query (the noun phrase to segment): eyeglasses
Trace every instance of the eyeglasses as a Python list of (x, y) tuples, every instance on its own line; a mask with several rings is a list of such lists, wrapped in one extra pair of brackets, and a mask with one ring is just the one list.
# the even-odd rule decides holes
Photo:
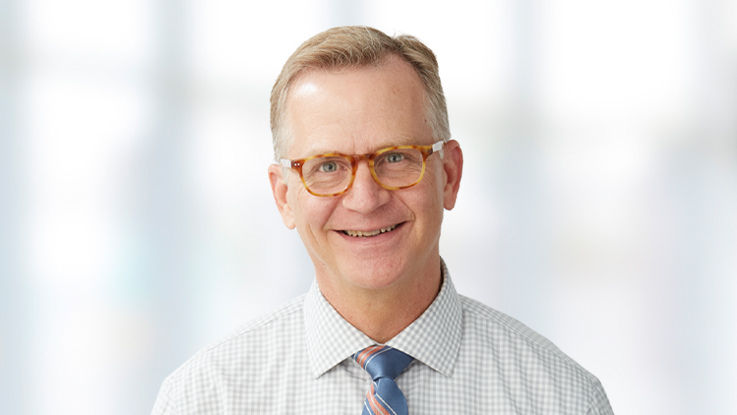
[(373, 179), (383, 188), (389, 190), (397, 190), (412, 187), (421, 181), (425, 172), (426, 160), (431, 154), (441, 151), (445, 140), (440, 140), (431, 145), (405, 145), (382, 148), (374, 153), (359, 155), (347, 155), (339, 153), (331, 153), (316, 155), (307, 158), (291, 160), (282, 158), (280, 162), (283, 167), (297, 170), (307, 191), (313, 195), (323, 197), (337, 196), (346, 192), (353, 184), (359, 161), (366, 160)]

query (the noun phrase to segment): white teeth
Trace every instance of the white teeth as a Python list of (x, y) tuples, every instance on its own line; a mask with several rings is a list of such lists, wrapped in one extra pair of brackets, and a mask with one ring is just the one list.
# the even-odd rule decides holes
[(398, 225), (393, 225), (388, 227), (373, 231), (356, 231), (346, 230), (342, 232), (353, 237), (369, 237), (378, 235), (382, 233), (389, 232), (395, 229)]

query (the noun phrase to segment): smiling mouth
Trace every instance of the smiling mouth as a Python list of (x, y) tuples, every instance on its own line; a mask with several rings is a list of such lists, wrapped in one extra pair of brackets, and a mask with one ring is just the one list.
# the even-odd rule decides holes
[(401, 224), (396, 224), (391, 226), (372, 231), (361, 231), (345, 230), (339, 231), (344, 234), (352, 237), (361, 238), (373, 237), (385, 233), (390, 232), (397, 228)]

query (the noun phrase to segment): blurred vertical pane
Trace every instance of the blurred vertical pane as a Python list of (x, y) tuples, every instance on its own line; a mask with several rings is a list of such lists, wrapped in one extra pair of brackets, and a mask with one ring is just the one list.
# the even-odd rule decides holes
[(24, 46), (24, 79), (21, 104), (23, 141), (26, 151), (21, 160), (27, 185), (25, 195), (28, 206), (24, 216), (24, 243), (19, 257), (28, 270), (28, 282), (33, 291), (33, 308), (29, 310), (27, 330), (31, 337), (25, 366), (32, 385), (22, 397), (30, 413), (122, 413), (141, 412), (118, 394), (126, 365), (140, 359), (129, 342), (120, 341), (128, 327), (129, 311), (110, 291), (117, 283), (123, 224), (129, 206), (125, 186), (151, 122), (152, 101), (148, 89), (152, 51), (152, 10), (147, 2), (23, 1), (19, 32)]
[(25, 412), (26, 406), (23, 397), (31, 387), (27, 373), (28, 346), (30, 341), (28, 332), (29, 291), (25, 280), (26, 272), (20, 259), (23, 228), (22, 221), (24, 208), (24, 183), (23, 166), (20, 160), (25, 150), (20, 132), (22, 127), (19, 122), (20, 84), (22, 80), (21, 44), (18, 21), (20, 12), (18, 2), (11, 0), (0, 0), (0, 86), (0, 412), (15, 413)]

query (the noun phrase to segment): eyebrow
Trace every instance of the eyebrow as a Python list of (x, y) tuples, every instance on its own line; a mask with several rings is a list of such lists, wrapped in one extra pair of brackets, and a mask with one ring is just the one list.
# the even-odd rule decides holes
[(309, 154), (299, 157), (304, 158), (311, 157), (317, 155), (334, 153), (350, 155), (355, 154), (372, 154), (379, 150), (389, 147), (407, 145), (416, 145), (418, 140), (411, 137), (406, 137), (400, 136), (390, 140), (381, 140), (379, 144), (374, 147), (371, 151), (359, 153), (346, 153), (333, 148), (317, 147), (311, 148), (306, 151)]

